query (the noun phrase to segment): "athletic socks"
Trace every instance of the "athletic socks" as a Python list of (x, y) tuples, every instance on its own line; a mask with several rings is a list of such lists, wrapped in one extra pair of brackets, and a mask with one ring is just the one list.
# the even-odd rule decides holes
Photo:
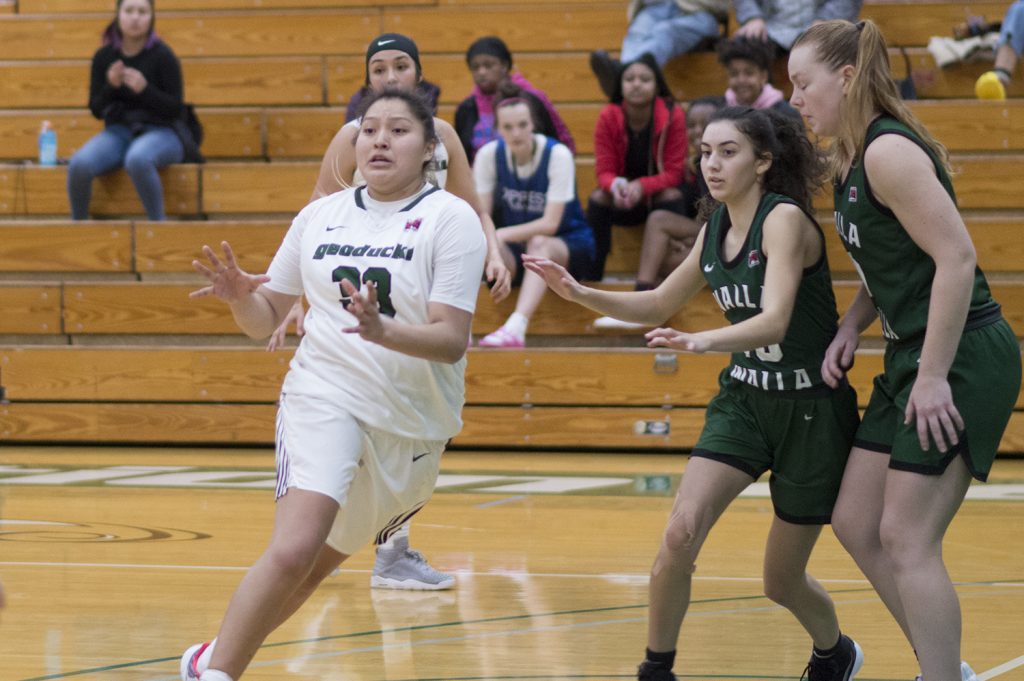
[(650, 664), (654, 668), (658, 668), (668, 670), (672, 669), (676, 655), (676, 650), (665, 652), (656, 652), (646, 649), (645, 658), (645, 662)]
[(529, 322), (529, 318), (518, 312), (513, 312), (508, 318), (503, 325), (506, 330), (520, 339), (525, 339), (525, 337)]
[(832, 648), (825, 650), (820, 649), (815, 646), (812, 646), (813, 654), (821, 658), (828, 658), (840, 651), (843, 640), (842, 634), (841, 633), (838, 639)]
[(403, 541), (403, 548), (408, 548), (409, 524), (406, 523), (393, 533), (389, 537), (384, 543), (376, 545), (378, 548), (386, 550), (392, 550), (396, 548), (396, 542)]

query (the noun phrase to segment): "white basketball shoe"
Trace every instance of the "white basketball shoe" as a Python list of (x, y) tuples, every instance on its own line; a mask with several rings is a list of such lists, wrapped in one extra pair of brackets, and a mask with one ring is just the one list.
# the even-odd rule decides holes
[[(978, 681), (977, 675), (966, 661), (961, 661), (960, 670), (961, 668), (961, 681)], [(923, 677), (921, 675), (917, 675), (914, 681), (922, 681)]]
[(216, 642), (216, 639), (210, 642), (200, 643), (194, 645), (187, 649), (181, 658), (180, 667), (180, 672), (182, 681), (198, 681), (202, 673), (208, 668)]

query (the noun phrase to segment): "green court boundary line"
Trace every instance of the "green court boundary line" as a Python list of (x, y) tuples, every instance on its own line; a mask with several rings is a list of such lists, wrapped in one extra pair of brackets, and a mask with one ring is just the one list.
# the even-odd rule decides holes
[[(259, 649), (267, 649), (379, 635), (385, 633), (408, 632), (468, 625), (582, 614), (631, 610), (646, 608), (648, 603), (628, 605), (555, 611), (546, 613), (511, 615), (373, 630), (330, 635), (264, 644)], [(562, 679), (604, 679), (634, 678), (635, 675), (563, 675), (516, 675), (445, 677), (421, 677), (399, 681), (536, 681)], [(48, 675), (26, 678), (19, 681), (48, 681), (135, 667), (178, 661), (181, 657), (164, 657), (116, 664)], [(693, 674), (676, 674), (681, 678), (703, 678), (753, 680), (758, 679), (773, 680), (794, 679), (790, 676)], [(701, 599), (691, 601), (691, 605), (758, 600), (768, 600), (764, 594), (749, 596), (741, 596)], [(1013, 583), (1023, 583), (1024, 579), (999, 579), (995, 580), (955, 583), (955, 587), (966, 587)], [(873, 592), (871, 587), (830, 590), (831, 595)], [(899, 681), (891, 679), (861, 679), (861, 681)]]
[[(385, 633), (408, 632), (478, 624), (516, 621), (536, 618), (631, 610), (647, 608), (648, 603), (628, 605), (566, 610), (533, 614), (511, 615), (436, 623), (386, 629), (380, 629), (299, 639), (261, 645), (260, 650), (378, 635)], [(49, 675), (26, 678), (20, 681), (47, 681), (134, 667), (138, 667), (181, 660), (179, 656), (142, 660)], [(619, 676), (590, 676), (570, 677), (563, 675), (549, 676), (502, 676), (466, 677), (466, 681), (473, 679), (520, 679), (595, 678), (631, 678)], [(728, 597), (694, 600), (691, 605), (714, 603), (759, 600), (767, 600), (766, 596), (762, 595)], [(829, 593), (851, 593), (874, 592), (870, 587), (834, 591)], [(793, 677), (741, 676), (724, 676), (720, 678), (743, 678), (788, 679)], [(437, 681), (453, 681), (448, 676)], [(432, 681), (431, 677), (415, 681)]]

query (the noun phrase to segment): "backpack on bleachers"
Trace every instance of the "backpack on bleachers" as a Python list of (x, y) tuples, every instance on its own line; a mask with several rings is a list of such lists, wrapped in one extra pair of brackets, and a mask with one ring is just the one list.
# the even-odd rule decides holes
[(190, 103), (185, 103), (182, 108), (182, 113), (174, 122), (173, 129), (181, 141), (184, 148), (184, 162), (193, 163), (203, 163), (206, 159), (201, 155), (200, 147), (203, 140), (203, 127), (196, 114), (194, 106)]

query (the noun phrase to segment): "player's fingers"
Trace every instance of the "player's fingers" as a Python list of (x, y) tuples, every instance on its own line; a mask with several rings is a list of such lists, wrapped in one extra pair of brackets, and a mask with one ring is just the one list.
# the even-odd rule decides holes
[[(927, 430), (939, 451), (944, 453), (948, 450), (947, 442), (943, 433), (941, 424), (939, 420), (938, 416), (932, 416), (926, 420)], [(927, 449), (927, 437), (922, 443), (922, 449)]]
[(945, 438), (953, 447), (959, 443), (959, 434), (957, 429), (950, 414), (946, 412), (940, 412), (937, 419)]
[(646, 333), (645, 336), (648, 340), (658, 337), (666, 338), (670, 338), (676, 335), (676, 331), (670, 328), (659, 327), (651, 330)]
[(344, 293), (348, 296), (353, 298), (358, 295), (358, 290), (354, 284), (348, 279), (341, 279), (341, 287)]
[(368, 312), (372, 314), (372, 312), (378, 310), (378, 301), (377, 284), (374, 282), (369, 282), (367, 286), (367, 292), (365, 298), (365, 302), (364, 309)]
[(224, 269), (224, 265), (209, 245), (205, 245), (201, 248), (204, 254), (210, 262), (214, 271), (221, 271)]
[(226, 266), (230, 268), (237, 268), (237, 262), (230, 244), (226, 241), (221, 241), (221, 247), (224, 253)]
[(840, 358), (839, 367), (843, 372), (848, 371), (853, 366), (855, 359), (855, 353), (856, 347), (852, 345), (843, 345)]
[(192, 263), (193, 268), (200, 274), (212, 281), (216, 277), (213, 271), (209, 269), (206, 265), (197, 260), (193, 260)]

